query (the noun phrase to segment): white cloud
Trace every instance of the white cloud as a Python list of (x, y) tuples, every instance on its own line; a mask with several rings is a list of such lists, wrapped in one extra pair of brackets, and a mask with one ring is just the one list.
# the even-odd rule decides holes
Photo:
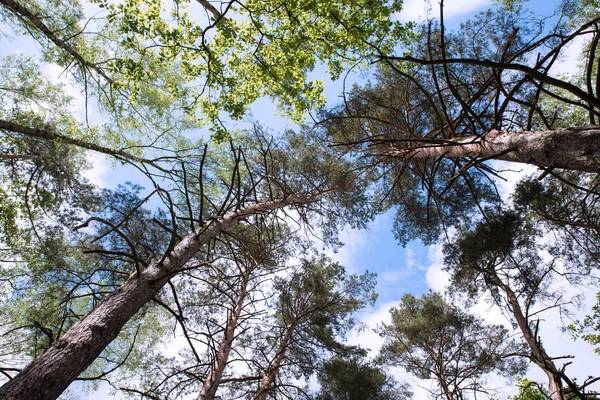
[[(407, 246), (406, 251), (406, 255), (404, 265), (400, 261), (393, 270), (387, 271), (382, 273), (378, 273), (380, 284), (388, 287), (393, 286), (393, 293), (398, 294), (397, 284), (401, 284), (406, 283), (407, 279), (408, 279), (422, 273), (426, 268), (418, 263), (415, 250)], [(383, 288), (379, 287), (378, 289), (381, 294)]]
[(416, 266), (416, 254), (415, 252), (412, 248), (408, 247), (406, 249), (406, 267), (408, 268), (412, 268)]
[(365, 248), (367, 245), (368, 232), (346, 228), (340, 234), (340, 239), (344, 244), (340, 249), (334, 252), (330, 249), (325, 249), (325, 254), (333, 260), (338, 262), (345, 267), (348, 273), (354, 273), (360, 271), (360, 265), (356, 262), (356, 258)]
[[(398, 14), (398, 19), (403, 22), (425, 20), (429, 18), (438, 18), (439, 14), (439, 1), (423, 0), (405, 0), (402, 11)], [(449, 18), (472, 12), (491, 3), (491, 0), (446, 0), (444, 3), (444, 14), (445, 18)]]
[(494, 179), (496, 186), (501, 197), (504, 201), (508, 200), (509, 196), (513, 193), (517, 183), (525, 176), (541, 172), (537, 167), (529, 164), (516, 163), (512, 162), (493, 160), (495, 161), (491, 161), (491, 165), (495, 170), (499, 171), (503, 179), (497, 178)]
[(474, 314), (480, 317), (488, 323), (496, 325), (502, 325), (510, 329), (511, 323), (503, 313), (499, 307), (493, 304), (489, 296), (484, 296), (472, 307), (471, 307), (469, 311)]
[(83, 176), (91, 183), (99, 187), (104, 188), (108, 186), (107, 180), (107, 173), (110, 169), (109, 163), (104, 156), (98, 153), (87, 153), (87, 160), (91, 167), (83, 172)]
[(383, 323), (387, 324), (391, 323), (390, 308), (397, 306), (397, 301), (383, 303), (376, 309), (372, 309), (371, 311), (361, 312), (359, 315), (359, 321), (365, 328), (360, 330), (354, 329), (348, 336), (348, 343), (352, 345), (359, 345), (363, 348), (369, 348), (371, 357), (375, 356), (379, 351), (383, 343), (383, 339), (374, 330), (375, 328)]
[(431, 264), (427, 270), (426, 275), (426, 280), (429, 287), (433, 290), (437, 292), (444, 293), (449, 285), (450, 283), (450, 276), (448, 272), (443, 270), (443, 264)]
[(443, 270), (443, 248), (442, 244), (437, 244), (429, 247), (428, 254), (428, 259), (430, 264), (427, 268), (425, 276), (428, 287), (437, 292), (444, 293), (449, 285), (450, 283), (450, 274), (446, 271)]
[(558, 76), (571, 75), (581, 71), (582, 63), (582, 50), (589, 37), (583, 36), (579, 36), (564, 48), (558, 61), (553, 66), (549, 74), (556, 77)]
[[(443, 263), (444, 258), (443, 253), (443, 245), (438, 243), (438, 244), (433, 245), (429, 246), (428, 251), (428, 260), (432, 263), (439, 263), (439, 264)], [(453, 235), (453, 232), (449, 232), (450, 235)]]

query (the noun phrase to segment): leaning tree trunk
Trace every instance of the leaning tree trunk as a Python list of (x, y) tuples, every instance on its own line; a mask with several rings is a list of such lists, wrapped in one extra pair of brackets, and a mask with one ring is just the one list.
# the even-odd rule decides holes
[(4, 400), (54, 400), (86, 369), (117, 336), (124, 326), (137, 312), (142, 306), (153, 299), (157, 293), (169, 280), (182, 267), (210, 240), (233, 225), (240, 219), (251, 215), (285, 207), (291, 204), (308, 202), (314, 197), (302, 198), (292, 196), (283, 200), (260, 203), (240, 209), (214, 220), (210, 224), (187, 235), (161, 260), (150, 265), (138, 275), (134, 275), (108, 296), (89, 313), (16, 376), (0, 388), (0, 398)]
[(247, 287), (250, 276), (256, 265), (243, 274), (242, 279), (234, 307), (234, 308), (225, 328), (225, 331), (213, 364), (204, 382), (203, 386), (197, 399), (200, 400), (213, 400), (220, 383), (224, 371), (227, 364), (233, 341), (236, 327), (243, 308), (243, 304), (247, 294)]
[(506, 132), (493, 130), (480, 137), (473, 136), (442, 140), (407, 139), (400, 144), (382, 145), (376, 145), (369, 150), (386, 156), (403, 158), (408, 160), (413, 159), (436, 157), (456, 158), (473, 157), (480, 159), (492, 159), (531, 164), (543, 168), (558, 168), (590, 172), (600, 172), (600, 126), (590, 126), (588, 127), (540, 131)]
[(506, 294), (512, 313), (527, 344), (533, 357), (533, 361), (544, 371), (548, 378), (548, 387), (551, 400), (565, 400), (564, 394), (562, 386), (562, 382), (558, 374), (558, 369), (551, 358), (547, 353), (541, 342), (539, 342), (531, 330), (528, 319), (523, 313), (517, 296), (511, 288), (503, 283), (498, 276), (491, 277), (497, 286)]
[(287, 330), (281, 341), (273, 361), (266, 371), (264, 373), (262, 378), (260, 388), (252, 400), (266, 400), (268, 393), (273, 389), (275, 378), (283, 360), (288, 347), (291, 341), (294, 332), (296, 328), (296, 323), (293, 323)]

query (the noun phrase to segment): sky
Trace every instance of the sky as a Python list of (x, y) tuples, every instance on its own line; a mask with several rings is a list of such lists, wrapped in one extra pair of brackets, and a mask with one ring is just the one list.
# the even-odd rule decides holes
[[(373, 330), (380, 322), (389, 322), (389, 309), (397, 304), (404, 292), (418, 296), (430, 290), (445, 292), (448, 282), (448, 274), (442, 270), (443, 258), (441, 245), (427, 247), (417, 242), (411, 242), (405, 247), (399, 246), (392, 233), (392, 215), (387, 213), (377, 217), (365, 230), (344, 229), (339, 238), (346, 244), (336, 252), (327, 249), (328, 255), (345, 266), (350, 273), (361, 273), (367, 270), (378, 274), (377, 290), (379, 297), (374, 307), (360, 312), (359, 318), (368, 328), (359, 332), (352, 332), (348, 338), (351, 343), (370, 348), (374, 356), (383, 341)], [(560, 329), (562, 325), (558, 315), (546, 315), (542, 325), (544, 343), (554, 355), (564, 351), (576, 355), (576, 363), (567, 370), (584, 378), (592, 365), (600, 364), (598, 356), (593, 355), (590, 346), (581, 341), (574, 341)], [(94, 167), (85, 173), (88, 179), (102, 187), (114, 188), (118, 184), (128, 180), (136, 182), (142, 179), (134, 170), (115, 170), (109, 162), (100, 155), (91, 155), (90, 160)], [(460, 22), (491, 5), (490, 0), (445, 0), (445, 15), (449, 28), (457, 27)], [(276, 114), (274, 108), (268, 99), (261, 99), (252, 108), (253, 118), (276, 131), (296, 127), (292, 123)], [(403, 11), (397, 16), (400, 21), (416, 21), (438, 14), (438, 1), (406, 0)], [(507, 198), (521, 176), (535, 172), (535, 168), (519, 165), (498, 164), (497, 167), (505, 167), (513, 171), (505, 175), (506, 181), (498, 181), (500, 192)], [(415, 400), (428, 399), (426, 382), (416, 380), (397, 367), (391, 371), (399, 381), (407, 381), (415, 386)], [(481, 303), (475, 309), (476, 313), (492, 323), (508, 325), (508, 321), (498, 310)], [(325, 92), (329, 104), (335, 104), (339, 99), (342, 83), (325, 80)], [(536, 0), (528, 3), (532, 9), (541, 13), (548, 13), (551, 9), (548, 4), (556, 2)], [(505, 394), (515, 394), (515, 388), (501, 380), (495, 380), (498, 389)], [(93, 399), (107, 398), (107, 388), (101, 386), (98, 391), (82, 398)], [(544, 381), (544, 376), (532, 366), (527, 377)], [(561, 71), (573, 71), (574, 60), (567, 59), (562, 62)], [(595, 291), (581, 288), (589, 299), (593, 299)], [(11, 46), (0, 46), (0, 54), (13, 50)], [(360, 82), (361, 76), (350, 76), (350, 82)], [(586, 304), (579, 314), (583, 316), (591, 304)], [(317, 69), (315, 76), (324, 75), (324, 70)], [(27, 46), (35, 46), (31, 43), (19, 50), (27, 53)], [(60, 74), (59, 70), (48, 70), (53, 74)]]
[[(397, 305), (404, 292), (419, 296), (430, 290), (444, 293), (448, 284), (448, 273), (443, 270), (442, 245), (427, 247), (418, 242), (411, 242), (405, 247), (399, 246), (393, 235), (392, 228), (393, 215), (387, 213), (377, 217), (365, 230), (344, 229), (339, 236), (345, 245), (336, 252), (325, 250), (328, 255), (345, 266), (349, 273), (376, 272), (378, 276), (377, 290), (379, 297), (374, 307), (359, 312), (359, 320), (369, 328), (351, 332), (348, 337), (349, 343), (372, 349), (370, 353), (374, 357), (383, 341), (373, 330), (379, 325), (390, 321), (389, 309)], [(576, 356), (576, 362), (566, 370), (575, 376), (586, 377), (591, 366), (598, 364), (600, 360), (591, 350), (591, 346), (580, 340), (574, 341), (569, 334), (563, 331), (563, 325), (558, 315), (548, 313), (541, 324), (544, 343), (550, 354), (560, 355), (568, 353)], [(492, 2), (488, 0), (446, 0), (444, 9), (447, 26), (452, 29), (458, 27), (460, 22), (489, 7)], [(251, 109), (252, 117), (276, 132), (297, 126), (278, 115), (268, 99), (260, 99)], [(398, 16), (399, 21), (421, 21), (438, 14), (438, 1), (406, 0), (403, 11)], [(497, 163), (495, 167), (512, 171), (504, 174), (505, 179), (496, 181), (503, 198), (508, 198), (518, 180), (525, 175), (537, 172), (534, 167), (519, 164)], [(393, 368), (389, 370), (400, 383), (406, 381), (412, 385), (415, 400), (428, 400), (431, 383), (413, 378), (400, 368)], [(117, 181), (107, 162), (96, 155), (95, 167), (88, 172), (88, 177), (93, 181), (113, 188)], [(511, 326), (509, 322), (496, 307), (491, 307), (482, 301), (472, 311), (490, 323)], [(325, 93), (329, 104), (336, 104), (340, 99), (343, 82), (326, 80), (324, 68), (317, 67), (314, 76), (325, 81)], [(497, 377), (491, 379), (501, 398), (516, 394), (514, 383)], [(573, 48), (556, 69), (556, 73), (566, 73), (574, 70), (578, 48)], [(528, 3), (531, 9), (541, 14), (548, 14), (553, 9), (555, 2), (536, 0)], [(592, 307), (595, 290), (581, 288), (589, 301), (577, 314), (583, 316)], [(546, 383), (545, 375), (538, 368), (531, 367), (525, 377)], [(101, 388), (101, 392), (89, 395), (88, 399), (99, 399), (105, 397), (106, 390)], [(348, 77), (347, 84), (360, 83), (362, 78), (356, 74)], [(119, 173), (120, 180), (126, 179)], [(134, 174), (130, 179), (136, 179)]]

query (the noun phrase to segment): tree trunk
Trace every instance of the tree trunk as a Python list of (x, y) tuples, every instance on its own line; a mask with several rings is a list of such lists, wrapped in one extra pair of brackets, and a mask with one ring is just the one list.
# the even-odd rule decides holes
[(0, 388), (0, 398), (4, 400), (55, 400), (101, 353), (117, 336), (129, 319), (145, 304), (154, 298), (157, 293), (179, 269), (183, 267), (200, 249), (203, 245), (242, 218), (255, 214), (284, 207), (291, 204), (309, 202), (315, 197), (302, 198), (289, 196), (285, 200), (260, 203), (232, 212), (185, 236), (164, 259), (150, 265), (138, 275), (133, 275), (114, 292), (108, 296), (50, 347), (41, 354), (20, 373)]
[(416, 140), (405, 147), (393, 143), (390, 148), (380, 145), (371, 148), (383, 155), (408, 159), (414, 159), (436, 157), (458, 158), (465, 157), (476, 157), (480, 159), (492, 159), (531, 164), (543, 168), (559, 168), (589, 172), (600, 172), (600, 126), (591, 126), (582, 128), (573, 128), (543, 131), (505, 132), (494, 130), (481, 137), (467, 137), (429, 142), (421, 140)]
[(275, 358), (263, 375), (260, 388), (252, 400), (266, 400), (268, 393), (273, 387), (276, 375), (290, 343), (293, 333), (296, 328), (296, 323), (293, 323), (287, 330), (278, 348)]
[(548, 378), (548, 389), (552, 400), (565, 400), (560, 377), (556, 373), (558, 370), (551, 358), (546, 352), (542, 344), (539, 342), (531, 331), (528, 318), (524, 315), (517, 297), (513, 290), (502, 282), (498, 276), (493, 276), (495, 283), (507, 296), (512, 312), (526, 342), (529, 347), (534, 358), (534, 362), (544, 371)]
[(224, 335), (221, 341), (218, 352), (211, 368), (204, 382), (203, 386), (197, 399), (200, 400), (213, 400), (220, 383), (232, 346), (235, 330), (237, 326), (238, 320), (243, 308), (243, 304), (247, 293), (247, 286), (251, 273), (256, 267), (256, 265), (243, 274), (239, 290), (233, 310), (225, 329)]

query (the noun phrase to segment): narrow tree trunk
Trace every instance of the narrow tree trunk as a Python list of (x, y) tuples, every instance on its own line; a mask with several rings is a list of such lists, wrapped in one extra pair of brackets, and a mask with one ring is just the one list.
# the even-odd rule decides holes
[(525, 340), (529, 347), (534, 357), (534, 361), (544, 372), (548, 378), (548, 387), (552, 400), (565, 400), (560, 378), (557, 374), (558, 369), (548, 354), (543, 346), (535, 337), (531, 330), (527, 317), (524, 315), (517, 297), (513, 290), (508, 286), (501, 282), (500, 278), (495, 275), (494, 279), (497, 285), (507, 296), (512, 312)]
[(56, 141), (64, 144), (76, 146), (80, 148), (90, 150), (118, 158), (118, 159), (133, 162), (145, 163), (161, 170), (163, 170), (158, 164), (153, 161), (132, 155), (122, 150), (108, 148), (94, 143), (60, 134), (54, 131), (51, 127), (45, 128), (26, 126), (18, 124), (5, 120), (0, 120), (0, 130), (4, 130), (20, 134), (27, 137), (40, 139), (51, 142)]
[(294, 322), (287, 330), (278, 348), (277, 352), (273, 361), (266, 371), (264, 372), (260, 388), (252, 400), (265, 400), (269, 392), (273, 387), (276, 375), (281, 365), (288, 347), (291, 341), (292, 335), (296, 328), (296, 324)]
[(242, 279), (234, 307), (234, 308), (225, 328), (224, 336), (220, 343), (219, 349), (212, 366), (205, 380), (197, 400), (213, 400), (220, 383), (224, 371), (227, 364), (233, 341), (236, 327), (243, 308), (243, 304), (247, 294), (247, 286), (251, 273), (256, 267), (256, 265), (243, 273)]
[(466, 137), (426, 143), (422, 141), (416, 140), (404, 146), (394, 144), (390, 147), (380, 146), (375, 146), (371, 149), (383, 155), (411, 159), (438, 157), (456, 158), (467, 157), (476, 157), (480, 159), (492, 159), (531, 164), (543, 168), (559, 168), (589, 172), (600, 172), (600, 126), (591, 126), (582, 128), (573, 128), (543, 131), (505, 132), (494, 130), (481, 137)]
[[(435, 359), (436, 369), (436, 374), (438, 378), (439, 383), (443, 393), (444, 393), (446, 400), (454, 400), (454, 391), (450, 389), (447, 379), (445, 375), (445, 366), (441, 355), (439, 352), (435, 352), (436, 354), (432, 353), (433, 349), (431, 349), (430, 354)], [(456, 385), (455, 388), (456, 391)]]
[(239, 219), (250, 215), (280, 208), (296, 203), (305, 203), (313, 198), (289, 197), (283, 200), (261, 203), (243, 208), (212, 221), (209, 225), (189, 234), (162, 260), (152, 264), (138, 275), (134, 275), (108, 296), (50, 347), (41, 354), (20, 373), (0, 388), (0, 398), (4, 400), (52, 400), (57, 398), (100, 354), (117, 336), (127, 322), (144, 304), (153, 299), (162, 286), (199, 251), (203, 245), (236, 223)]

